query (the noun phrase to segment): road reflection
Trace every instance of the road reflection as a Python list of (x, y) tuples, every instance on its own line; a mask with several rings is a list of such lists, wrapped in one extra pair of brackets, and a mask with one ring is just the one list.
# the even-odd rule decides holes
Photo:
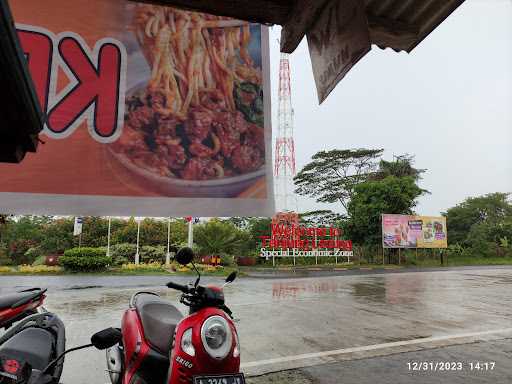
[(307, 293), (321, 294), (322, 293), (335, 293), (338, 289), (338, 284), (333, 281), (321, 281), (317, 282), (285, 282), (273, 283), (272, 288), (272, 297), (278, 299), (297, 298)]

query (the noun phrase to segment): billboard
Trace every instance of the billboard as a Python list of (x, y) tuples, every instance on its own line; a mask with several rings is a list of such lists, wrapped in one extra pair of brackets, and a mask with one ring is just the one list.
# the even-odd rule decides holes
[(259, 25), (232, 19), (124, 0), (11, 0), (11, 5), (22, 47), (26, 55), (39, 100), (47, 117), (38, 154), (28, 156), (21, 165), (0, 165), (0, 212), (68, 215), (205, 216), (272, 215), (273, 211), (268, 29)]
[(383, 214), (382, 217), (382, 239), (384, 248), (447, 248), (447, 236), (446, 217), (440, 217)]

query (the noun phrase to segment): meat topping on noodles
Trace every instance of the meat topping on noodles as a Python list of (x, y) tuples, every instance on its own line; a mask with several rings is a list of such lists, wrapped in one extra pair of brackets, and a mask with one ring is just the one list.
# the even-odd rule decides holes
[(252, 172), (262, 167), (265, 161), (265, 150), (263, 130), (263, 96), (261, 80), (261, 68), (257, 67), (249, 52), (252, 35), (249, 23), (222, 17), (184, 11), (168, 7), (149, 5), (136, 5), (133, 22), (135, 34), (151, 69), (151, 76), (146, 89), (137, 90), (127, 102), (125, 134), (113, 145), (114, 151), (126, 154), (128, 159), (137, 165), (162, 176), (175, 177), (190, 180), (208, 180)]

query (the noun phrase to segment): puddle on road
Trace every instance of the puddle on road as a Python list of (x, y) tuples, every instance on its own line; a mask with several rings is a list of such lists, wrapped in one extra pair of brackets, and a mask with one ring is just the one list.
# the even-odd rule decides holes
[(418, 303), (418, 297), (421, 297), (425, 290), (425, 286), (423, 283), (423, 277), (419, 276), (394, 276), (390, 278), (387, 276), (380, 276), (370, 278), (362, 282), (354, 282), (339, 280), (328, 280), (310, 281), (312, 280), (303, 281), (277, 282), (272, 284), (272, 298), (275, 300), (299, 299), (324, 296), (342, 295), (346, 297), (352, 297), (355, 301), (364, 303), (403, 304), (414, 305)]
[(70, 290), (81, 290), (97, 288), (104, 288), (104, 286), (96, 285), (91, 285), (87, 286), (72, 286), (68, 288), (67, 288), (62, 289), (65, 291)]
[[(105, 313), (127, 309), (129, 305), (130, 299), (135, 292), (139, 291), (139, 289), (121, 291), (117, 290), (108, 291), (108, 290), (72, 290), (78, 293), (70, 296), (68, 288), (67, 293), (52, 295), (48, 301), (48, 308), (53, 311), (67, 317), (79, 319), (82, 317), (87, 317), (94, 316), (100, 313)], [(175, 304), (178, 302), (177, 297), (175, 293), (168, 290), (150, 290), (159, 294), (162, 298), (166, 299)]]
[(299, 298), (311, 294), (333, 293), (338, 291), (340, 285), (334, 281), (311, 282), (312, 281), (304, 282), (297, 281), (295, 282), (281, 282), (272, 284), (272, 297), (278, 299)]
[(74, 318), (81, 318), (79, 317), (94, 315), (99, 312), (109, 311), (123, 307), (128, 307), (129, 300), (131, 296), (131, 293), (110, 293), (106, 292), (94, 298), (80, 298), (77, 300), (63, 301), (59, 301), (57, 297), (52, 298), (51, 304), (47, 305), (55, 312), (64, 315), (68, 315)]
[(351, 284), (352, 289), (351, 294), (357, 301), (364, 303), (372, 302), (377, 303), (399, 305), (403, 304), (410, 305), (418, 305), (426, 290), (423, 276), (394, 276), (391, 278), (387, 276), (376, 278), (369, 282), (355, 283)]

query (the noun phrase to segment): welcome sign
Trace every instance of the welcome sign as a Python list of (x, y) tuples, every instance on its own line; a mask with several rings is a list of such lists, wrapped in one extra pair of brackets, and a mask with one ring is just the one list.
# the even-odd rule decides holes
[(289, 225), (278, 223), (271, 223), (271, 235), (267, 236), (260, 236), (261, 246), (260, 256), (266, 258), (277, 257), (353, 257), (353, 248), (351, 240), (345, 240), (341, 239), (342, 233), (342, 229), (331, 227), (307, 227), (293, 224)]

